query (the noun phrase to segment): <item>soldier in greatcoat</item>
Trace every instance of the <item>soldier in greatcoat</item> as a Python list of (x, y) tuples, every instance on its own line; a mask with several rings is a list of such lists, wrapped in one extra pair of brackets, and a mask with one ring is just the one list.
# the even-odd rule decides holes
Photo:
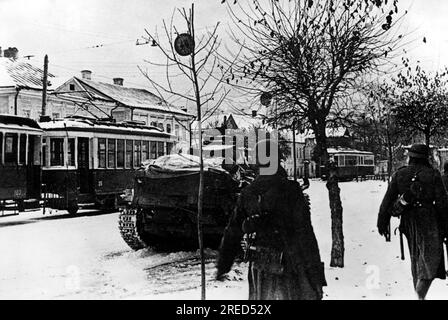
[(419, 299), (425, 299), (432, 282), (436, 278), (445, 279), (445, 275), (443, 241), (447, 233), (448, 201), (447, 194), (439, 171), (431, 167), (428, 160), (429, 150), (427, 146), (422, 144), (413, 144), (409, 150), (409, 165), (398, 169), (392, 177), (386, 193), (380, 207), (377, 225), (380, 235), (387, 235), (388, 227), (393, 210), (397, 205), (401, 206), (400, 231), (406, 236), (409, 248), (414, 288)]
[(323, 262), (321, 262), (318, 245), (311, 223), (309, 202), (303, 193), (299, 183), (287, 179), (287, 175), (283, 167), (279, 166), (275, 173), (259, 175), (251, 184), (243, 189), (234, 212), (225, 230), (221, 245), (217, 268), (217, 278), (219, 279), (231, 269), (235, 258), (240, 251), (241, 240), (243, 240), (246, 258), (249, 262), (249, 300), (322, 299), (322, 287), (326, 285)]

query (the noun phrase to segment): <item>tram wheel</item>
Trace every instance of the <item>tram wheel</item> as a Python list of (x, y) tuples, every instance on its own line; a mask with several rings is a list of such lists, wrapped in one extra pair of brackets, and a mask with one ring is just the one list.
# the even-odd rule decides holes
[(78, 203), (75, 203), (68, 206), (67, 210), (70, 215), (74, 215), (78, 212), (79, 208), (80, 207), (76, 204)]

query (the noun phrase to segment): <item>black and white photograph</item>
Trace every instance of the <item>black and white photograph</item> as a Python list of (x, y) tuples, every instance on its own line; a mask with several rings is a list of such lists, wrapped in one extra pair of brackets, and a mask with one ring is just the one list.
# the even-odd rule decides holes
[[(448, 2), (437, 0), (85, 0), (0, 0), (0, 300), (115, 300), (178, 301), (171, 314), (204, 317), (272, 314), (278, 310), (272, 300), (448, 300), (448, 37)], [(219, 309), (180, 301), (221, 301)]]

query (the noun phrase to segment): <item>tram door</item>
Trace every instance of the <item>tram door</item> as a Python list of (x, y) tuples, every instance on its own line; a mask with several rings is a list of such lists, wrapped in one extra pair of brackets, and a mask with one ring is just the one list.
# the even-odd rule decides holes
[(91, 193), (91, 180), (89, 166), (89, 138), (78, 138), (78, 169), (79, 183), (80, 193)]

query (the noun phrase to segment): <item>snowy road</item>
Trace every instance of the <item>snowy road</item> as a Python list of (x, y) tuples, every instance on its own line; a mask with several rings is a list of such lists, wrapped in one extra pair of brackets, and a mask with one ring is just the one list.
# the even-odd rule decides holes
[[(0, 217), (0, 299), (200, 299), (200, 267), (196, 252), (181, 252), (168, 254), (155, 253), (150, 250), (131, 251), (122, 240), (117, 228), (118, 213), (102, 214), (95, 212), (85, 212), (75, 217), (69, 217), (62, 212), (43, 216), (41, 212), (26, 212), (18, 216)], [(405, 262), (399, 260), (399, 245), (398, 236), (393, 236), (390, 244), (376, 234), (376, 214), (387, 183), (376, 181), (340, 183), (341, 193), (344, 209), (345, 269), (329, 268), (331, 238), (328, 199), (324, 183), (313, 180), (309, 192), (311, 199), (313, 224), (320, 247), (322, 258), (325, 263), (328, 285), (325, 289), (325, 299), (414, 299), (407, 250)], [(207, 250), (208, 299), (247, 299), (246, 265), (240, 264), (230, 273), (228, 281), (220, 282), (213, 281), (215, 251)], [(439, 299), (448, 298), (448, 282), (438, 280), (429, 292), (428, 299)]]

